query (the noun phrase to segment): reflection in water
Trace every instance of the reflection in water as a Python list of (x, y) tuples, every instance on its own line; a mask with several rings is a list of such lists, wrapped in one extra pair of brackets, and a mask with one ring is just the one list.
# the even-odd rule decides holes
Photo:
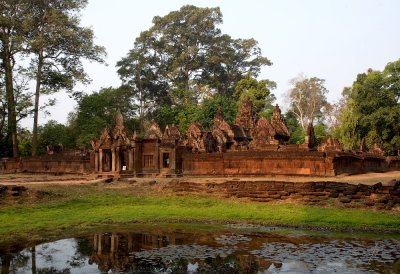
[(209, 233), (165, 232), (128, 232), (100, 233), (86, 237), (74, 239), (67, 239), (26, 248), (0, 248), (1, 260), (1, 274), (16, 273), (160, 273), (400, 273), (400, 239), (379, 239), (318, 237), (300, 233), (286, 234), (274, 232), (244, 232), (230, 228), (228, 232)]

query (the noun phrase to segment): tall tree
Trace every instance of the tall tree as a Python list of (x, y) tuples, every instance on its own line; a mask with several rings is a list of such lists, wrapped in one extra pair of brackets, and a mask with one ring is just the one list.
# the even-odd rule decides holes
[(289, 81), (293, 87), (289, 90), (290, 110), (297, 118), (304, 131), (306, 129), (309, 123), (313, 123), (316, 117), (322, 113), (323, 107), (328, 104), (327, 100), (326, 95), (328, 91), (324, 85), (325, 80), (316, 77), (306, 78), (302, 75)]
[(87, 5), (87, 0), (42, 0), (35, 1), (30, 14), (30, 24), (33, 28), (30, 34), (29, 46), (29, 50), (34, 56), (31, 63), (31, 69), (36, 82), (32, 148), (32, 155), (36, 155), (37, 151), (39, 100), (40, 94), (47, 94), (59, 91), (63, 89), (71, 91), (76, 82), (88, 83), (90, 80), (83, 68), (82, 61), (84, 59), (101, 63), (104, 62), (105, 51), (103, 47), (95, 45), (93, 31), (89, 28), (80, 26), (79, 12)]
[(276, 88), (276, 83), (272, 81), (266, 80), (261, 80), (259, 81), (253, 77), (249, 74), (242, 79), (236, 84), (234, 93), (233, 94), (233, 98), (237, 99), (242, 100), (246, 97), (250, 98), (254, 105), (257, 113), (259, 113), (266, 110), (267, 108), (272, 109), (272, 104), (276, 97), (271, 93), (271, 90)]
[(101, 130), (105, 127), (111, 128), (114, 122), (116, 112), (120, 110), (125, 119), (125, 124), (129, 130), (137, 129), (133, 118), (134, 114), (131, 97), (132, 97), (131, 90), (122, 87), (117, 89), (111, 88), (104, 88), (99, 91), (92, 94), (81, 97), (78, 101), (78, 107), (76, 113), (70, 117), (72, 118), (69, 122), (71, 129), (76, 137), (76, 147), (88, 147), (91, 139), (97, 138)]
[(149, 30), (142, 32), (135, 42), (134, 47), (127, 56), (117, 63), (118, 71), (123, 82), (131, 87), (140, 103), (140, 111), (146, 108), (150, 111), (154, 110), (154, 106), (166, 104), (183, 105), (197, 104), (203, 97), (203, 91), (218, 93), (225, 96), (231, 95), (235, 85), (247, 72), (256, 77), (262, 65), (268, 65), (272, 63), (266, 58), (261, 56), (261, 51), (255, 39), (233, 39), (228, 35), (222, 34), (218, 26), (222, 21), (222, 15), (219, 8), (203, 8), (187, 5), (177, 11), (173, 11), (163, 17), (156, 16), (153, 20), (153, 25)]
[(206, 61), (206, 66), (202, 74), (202, 83), (207, 85), (216, 90), (217, 93), (223, 96), (230, 96), (234, 91), (235, 86), (237, 82), (247, 75), (257, 77), (260, 71), (261, 67), (266, 65), (270, 66), (273, 63), (265, 57), (262, 56), (258, 43), (255, 39), (233, 39), (227, 34), (215, 38), (216, 41), (210, 46)]
[(369, 147), (376, 143), (382, 146), (387, 154), (394, 155), (400, 146), (400, 104), (399, 99), (400, 60), (388, 64), (383, 71), (377, 71), (369, 69), (367, 73), (363, 73), (358, 75), (356, 80), (350, 88), (345, 88), (343, 94), (345, 99), (345, 103), (340, 118), (340, 126), (338, 130), (338, 134), (341, 141), (348, 149), (356, 149), (361, 145), (361, 140), (365, 138), (367, 147)]
[(0, 22), (0, 48), (2, 71), (4, 74), (4, 82), (6, 94), (7, 108), (7, 126), (8, 128), (7, 133), (9, 137), (10, 143), (12, 143), (13, 153), (14, 158), (18, 156), (17, 125), (15, 96), (14, 92), (13, 73), (16, 57), (20, 53), (24, 51), (24, 38), (26, 23), (25, 21), (29, 10), (29, 1), (19, 0), (13, 1), (0, 1), (0, 9), (1, 13)]

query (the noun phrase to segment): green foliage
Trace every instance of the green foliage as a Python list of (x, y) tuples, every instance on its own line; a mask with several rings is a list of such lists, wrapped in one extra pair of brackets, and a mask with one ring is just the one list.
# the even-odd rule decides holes
[(16, 206), (4, 205), (0, 208), (0, 239), (4, 239), (11, 233), (16, 236), (27, 236), (31, 239), (36, 234), (46, 232), (46, 238), (50, 230), (54, 235), (60, 235), (63, 231), (78, 232), (97, 226), (122, 223), (169, 221), (175, 220), (205, 222), (213, 221), (222, 222), (253, 222), (273, 225), (308, 226), (315, 226), (337, 228), (353, 228), (398, 229), (400, 225), (399, 212), (375, 212), (371, 210), (315, 207), (286, 203), (266, 204), (251, 202), (245, 202), (229, 199), (219, 199), (210, 197), (192, 196), (183, 197), (132, 193), (132, 188), (113, 189), (95, 186), (80, 185), (78, 186), (51, 186), (51, 189), (43, 189), (57, 197), (49, 201), (44, 200), (34, 205), (20, 205)]
[(318, 122), (314, 127), (314, 132), (316, 139), (316, 143), (319, 144), (328, 136), (327, 127), (324, 123)]
[(293, 144), (300, 144), (304, 143), (306, 132), (302, 127), (298, 121), (296, 116), (291, 112), (287, 112), (285, 115), (285, 122), (289, 130), (290, 134), (290, 143)]
[(83, 69), (82, 60), (96, 61), (100, 63), (104, 62), (105, 49), (94, 44), (94, 35), (91, 29), (80, 26), (79, 13), (87, 4), (87, 0), (53, 0), (51, 1), (35, 1), (31, 7), (27, 22), (28, 27), (27, 52), (34, 54), (32, 56), (30, 69), (32, 78), (36, 81), (34, 118), (32, 143), (33, 147), (32, 155), (36, 155), (38, 118), (39, 112), (39, 98), (41, 94), (47, 94), (60, 91), (64, 89), (71, 92), (76, 82), (88, 83), (90, 79)]
[(117, 89), (111, 88), (104, 88), (101, 90), (90, 95), (85, 95), (79, 99), (76, 114), (72, 115), (70, 122), (70, 127), (76, 137), (76, 147), (90, 147), (90, 140), (98, 138), (100, 133), (103, 128), (107, 127), (111, 129), (114, 125), (115, 121), (114, 122), (115, 115), (118, 110), (122, 113), (125, 119), (125, 125), (129, 131), (137, 130), (139, 125), (137, 119), (133, 118), (133, 109), (131, 97), (131, 91), (125, 87), (122, 87)]
[(31, 155), (32, 147), (32, 134), (29, 130), (25, 129), (20, 129), (18, 132), (18, 139), (19, 151), (21, 156), (27, 156)]
[(300, 77), (290, 80), (293, 87), (289, 90), (290, 110), (297, 118), (300, 124), (305, 131), (309, 123), (314, 123), (315, 118), (322, 115), (322, 111), (325, 106), (328, 105), (326, 95), (328, 91), (324, 85), (325, 80), (316, 77), (306, 78), (303, 76), (298, 76)]
[(224, 118), (229, 124), (233, 124), (237, 115), (238, 106), (237, 101), (232, 98), (225, 97), (220, 95), (215, 95), (205, 99), (202, 104), (197, 117), (197, 121), (206, 129), (210, 129), (212, 125), (214, 117), (219, 107), (223, 114)]
[(179, 123), (183, 129), (194, 116), (191, 105), (198, 105), (205, 97), (216, 93), (225, 96), (230, 96), (236, 83), (247, 73), (257, 76), (262, 66), (272, 64), (269, 60), (261, 55), (261, 51), (255, 39), (233, 39), (228, 35), (222, 34), (218, 26), (222, 21), (222, 15), (219, 8), (203, 8), (187, 5), (177, 11), (173, 11), (162, 17), (156, 16), (153, 20), (153, 25), (149, 30), (143, 31), (135, 41), (134, 48), (129, 51), (128, 55), (117, 63), (118, 72), (124, 84), (132, 88), (137, 108), (137, 115), (142, 119), (155, 113), (158, 120), (161, 120), (159, 114), (165, 110), (158, 110), (158, 106), (173, 105), (182, 110), (179, 117)]
[(271, 90), (276, 88), (276, 83), (268, 80), (262, 80), (258, 81), (249, 74), (239, 81), (236, 85), (233, 95), (234, 99), (239, 99), (241, 103), (247, 96), (251, 100), (255, 108), (257, 113), (259, 113), (266, 110), (267, 108), (272, 109), (272, 104), (276, 97), (271, 93)]
[(185, 106), (172, 106), (164, 105), (157, 110), (156, 121), (160, 126), (160, 128), (164, 128), (168, 124), (176, 124), (179, 128), (181, 132), (185, 132), (191, 123), (198, 122), (206, 129), (210, 129), (215, 115), (218, 109), (220, 107), (225, 119), (228, 123), (233, 124), (237, 113), (237, 103), (235, 100), (219, 95), (215, 95), (210, 97), (205, 98), (201, 105), (190, 104)]
[(340, 118), (340, 126), (338, 130), (338, 134), (341, 142), (349, 149), (355, 149), (359, 148), (362, 138), (366, 139), (367, 148), (376, 143), (382, 146), (387, 154), (394, 155), (400, 146), (400, 113), (399, 94), (400, 60), (387, 64), (384, 71), (374, 71), (370, 69), (367, 73), (359, 74), (356, 79), (351, 88), (346, 88), (343, 93), (346, 100), (346, 104), (343, 108)]
[(53, 120), (49, 120), (45, 125), (39, 127), (38, 133), (38, 154), (44, 154), (46, 151), (46, 147), (49, 146), (61, 145), (65, 148), (71, 148), (75, 147), (74, 139), (68, 127)]

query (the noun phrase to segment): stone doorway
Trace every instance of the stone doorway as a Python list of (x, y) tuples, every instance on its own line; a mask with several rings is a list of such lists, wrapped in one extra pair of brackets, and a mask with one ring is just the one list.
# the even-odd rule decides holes
[(104, 149), (103, 152), (103, 156), (101, 160), (102, 162), (102, 168), (101, 172), (107, 172), (111, 171), (112, 165), (112, 157), (111, 150), (109, 149)]
[(162, 168), (166, 168), (169, 169), (170, 167), (170, 154), (168, 153), (163, 153), (162, 156)]
[(126, 172), (128, 167), (127, 154), (127, 150), (125, 149), (121, 149), (119, 152), (119, 156), (118, 154), (119, 159), (118, 164), (119, 162), (119, 169), (117, 170), (124, 172), (125, 170)]

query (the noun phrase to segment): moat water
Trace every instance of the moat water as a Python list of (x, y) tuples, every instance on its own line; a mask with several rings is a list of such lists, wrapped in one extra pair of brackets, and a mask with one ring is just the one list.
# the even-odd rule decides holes
[(248, 225), (230, 225), (196, 228), (196, 225), (173, 225), (149, 225), (145, 227), (141, 226), (120, 228), (88, 234), (82, 236), (38, 243), (34, 243), (6, 244), (0, 246), (1, 274), (16, 273), (49, 273), (53, 274), (84, 273), (254, 273), (400, 273), (400, 235), (338, 233), (287, 229)]

